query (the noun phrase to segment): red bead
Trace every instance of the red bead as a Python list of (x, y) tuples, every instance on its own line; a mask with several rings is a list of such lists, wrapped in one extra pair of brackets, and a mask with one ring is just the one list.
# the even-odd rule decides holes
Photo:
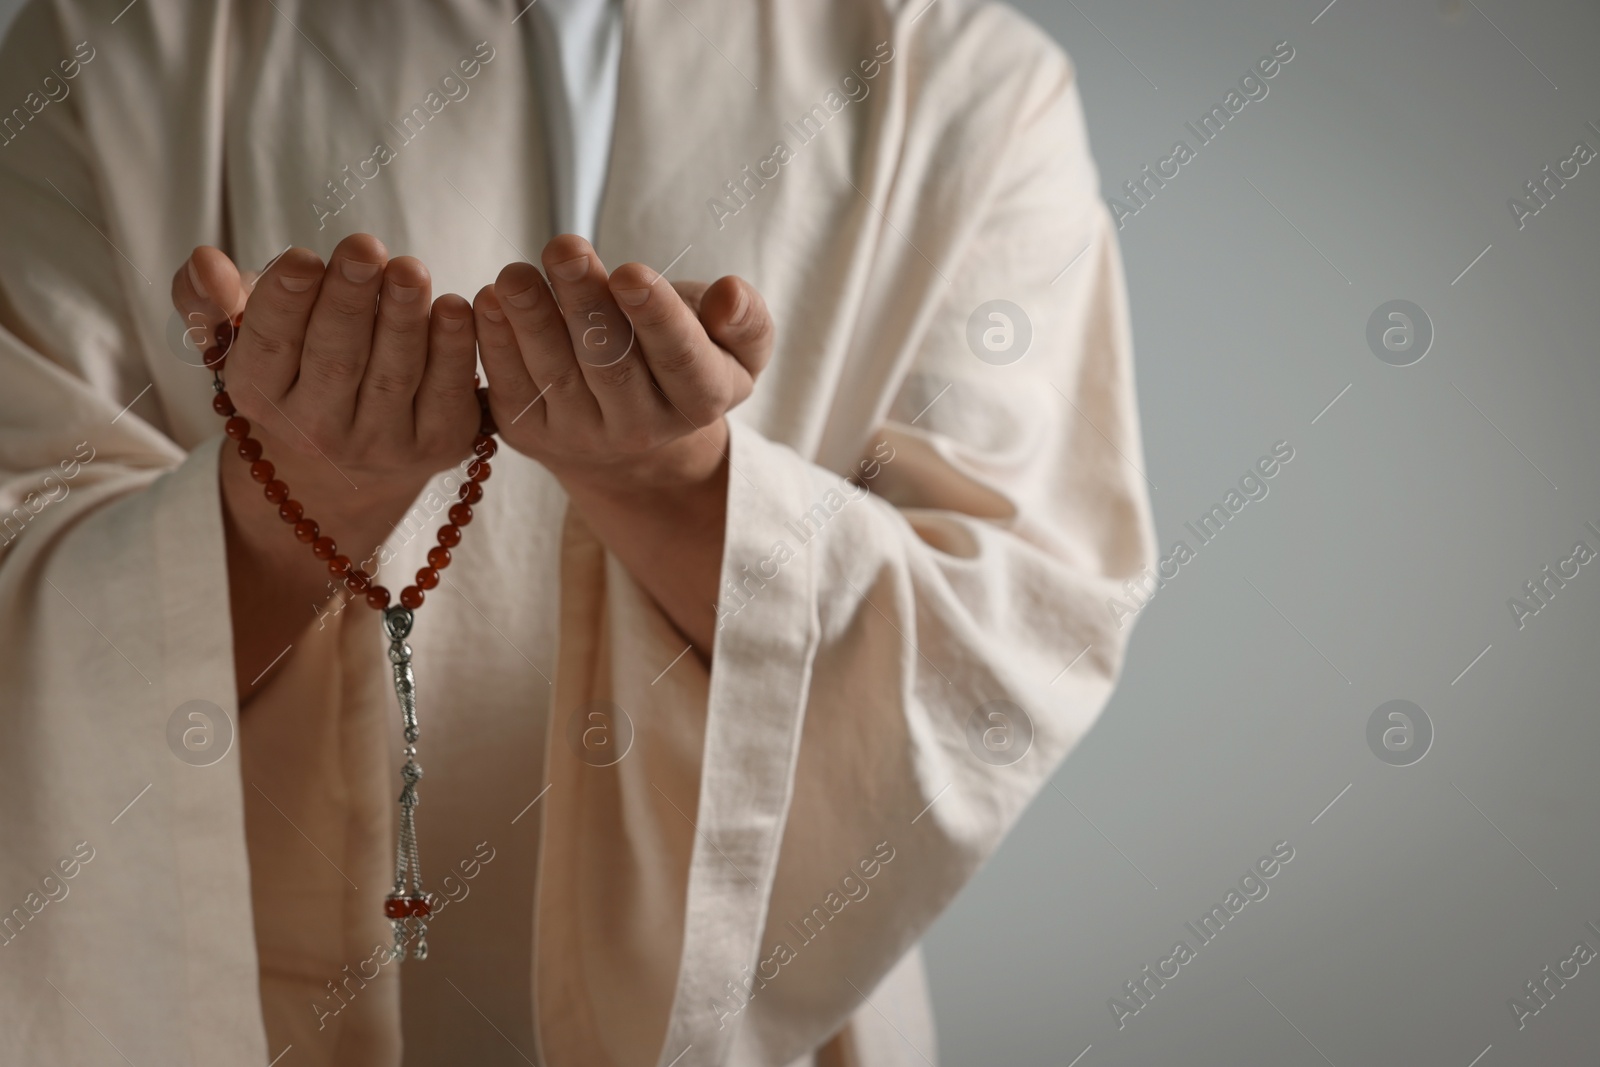
[(247, 461), (252, 463), (261, 458), (262, 452), (262, 446), (258, 440), (248, 437), (238, 442), (237, 450), (239, 455)]
[(334, 556), (328, 560), (328, 568), (330, 575), (336, 578), (344, 578), (351, 565), (349, 558), (341, 554)]
[(376, 610), (385, 610), (389, 604), (391, 594), (387, 588), (379, 585), (374, 585), (367, 590), (366, 597), (367, 604)]
[(471, 507), (463, 503), (458, 503), (450, 507), (448, 514), (451, 524), (459, 527), (467, 525), (471, 522), (473, 515)]
[(226, 349), (218, 346), (212, 346), (203, 353), (203, 363), (206, 369), (219, 369), (224, 365), (226, 356)]
[(289, 487), (283, 481), (275, 479), (267, 483), (264, 489), (264, 495), (269, 502), (275, 504), (282, 504), (288, 499)]
[(296, 500), (290, 499), (280, 504), (278, 511), (279, 516), (284, 522), (292, 524), (299, 522), (303, 516), (304, 512), (303, 505)]
[(312, 543), (312, 550), (315, 557), (324, 560), (329, 560), (337, 554), (336, 542), (331, 538), (322, 536), (316, 538)]
[(406, 898), (391, 897), (384, 900), (384, 913), (387, 918), (394, 920), (410, 917), (413, 913), (413, 902)]
[(400, 604), (409, 610), (415, 611), (421, 606), (424, 600), (424, 593), (415, 586), (406, 586), (400, 594)]
[(236, 332), (242, 324), (243, 318), (244, 316), (242, 311), (234, 316), (231, 321)]
[(467, 475), (472, 481), (480, 482), (488, 480), (492, 472), (491, 464), (483, 460), (477, 460), (467, 468)]
[(216, 327), (215, 336), (216, 345), (225, 350), (229, 349), (234, 338), (234, 329), (231, 323), (225, 321)]
[(493, 437), (486, 435), (481, 435), (475, 440), (473, 448), (474, 454), (481, 460), (489, 460), (497, 453), (497, 444)]
[(464, 483), (458, 495), (461, 502), (471, 505), (480, 502), (484, 492), (480, 482), (469, 481)]
[(359, 594), (365, 593), (371, 586), (371, 579), (361, 569), (352, 569), (346, 578), (345, 585), (351, 592)]
[(461, 532), (458, 526), (452, 525), (445, 525), (440, 528), (437, 534), (437, 541), (439, 545), (448, 548), (456, 547), (461, 541)]
[(263, 484), (270, 482), (275, 478), (275, 467), (270, 461), (262, 460), (257, 460), (251, 463), (250, 471), (252, 479)]
[(303, 519), (295, 522), (294, 532), (297, 539), (303, 543), (311, 544), (319, 537), (319, 525), (312, 519)]
[(229, 418), (225, 424), (225, 435), (234, 440), (239, 441), (248, 437), (250, 429), (250, 422), (241, 416), (234, 416)]
[(235, 414), (236, 410), (227, 392), (223, 391), (214, 395), (212, 405), (214, 412), (221, 416), (231, 416)]
[(411, 898), (410, 902), (411, 906), (411, 914), (416, 917), (426, 917), (431, 914), (431, 905), (426, 898)]
[(451, 555), (448, 549), (441, 546), (436, 546), (429, 549), (427, 556), (429, 566), (437, 571), (448, 567), (451, 561)]
[(439, 575), (437, 570), (431, 567), (425, 567), (418, 570), (416, 574), (416, 585), (425, 591), (435, 588), (439, 582)]

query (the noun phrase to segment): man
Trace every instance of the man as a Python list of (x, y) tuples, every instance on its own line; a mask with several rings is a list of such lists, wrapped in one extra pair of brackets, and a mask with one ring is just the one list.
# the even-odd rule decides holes
[[(90, 1063), (113, 1048), (132, 1062), (393, 1064), (406, 1063), (910, 1064), (934, 1057), (917, 940), (1104, 706), (1127, 640), (1102, 605), (1151, 559), (1120, 264), (1086, 145), (1071, 67), (1050, 42), (1005, 8), (970, 4), (626, 3), (614, 128), (592, 245), (551, 219), (537, 41), (520, 4), (165, 6), (151, 1), (117, 14), (64, 0), (28, 7), (6, 43), (0, 91), (32, 116), (0, 150), (0, 419), (5, 508), (45, 499), (0, 561), (5, 906), (21, 902), (0, 946), (0, 1046), (11, 1060)], [(290, 486), (352, 556), (378, 546), (378, 580), (396, 591), (421, 567), (446, 503), (432, 474), (464, 457), (472, 438), (471, 353), (478, 350), (501, 443), (485, 492), (411, 633), (427, 776), (417, 817), (424, 874), (442, 900), (427, 961), (390, 959), (382, 901), (392, 873), (401, 728), (378, 615), (337, 588), (248, 483), (211, 407), (212, 377), (176, 338), (198, 304), (241, 305), (254, 267), (271, 263), (252, 290), (225, 380)], [(93, 49), (61, 100), (35, 92), (84, 41)], [(201, 726), (233, 740), (202, 760), (184, 738)], [(89, 443), (62, 495), (36, 491)]]

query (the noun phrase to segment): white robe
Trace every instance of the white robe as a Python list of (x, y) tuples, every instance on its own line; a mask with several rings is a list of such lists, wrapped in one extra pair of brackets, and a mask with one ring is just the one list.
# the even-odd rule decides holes
[[(1121, 269), (1066, 56), (1008, 8), (954, 0), (814, 5), (628, 0), (616, 124), (596, 248), (609, 266), (637, 259), (684, 279), (739, 274), (761, 289), (780, 327), (776, 352), (753, 397), (733, 414), (720, 628), (710, 670), (582, 523), (543, 468), (503, 448), (457, 558), (420, 613), (414, 640), (427, 774), (418, 811), (425, 878), (452, 899), (431, 927), (432, 959), (374, 968), (392, 856), (399, 726), (375, 614), (307, 605), (308, 625), (241, 718), (236, 705), (217, 463), (224, 462), (208, 376), (175, 356), (167, 280), (195, 244), (215, 243), (254, 266), (295, 242), (327, 255), (344, 234), (366, 230), (430, 265), (438, 291), (472, 292), (551, 236), (522, 2), (394, 5), (263, 3), (105, 5), (59, 0), (26, 8), (0, 56), (0, 107), (28, 111), (0, 149), (0, 517), (24, 514), (0, 538), (0, 1061), (53, 1063), (397, 1064), (438, 1062), (661, 1065), (916, 1064), (936, 1058), (916, 942), (1098, 715), (1129, 636), (1106, 604), (1152, 561)], [(232, 748), (208, 767), (175, 758), (168, 727), (181, 705), (208, 700), (235, 725)], [(994, 366), (969, 345), (969, 317), (995, 298), (1024, 308), (1033, 339), (1024, 359)], [(1008, 767), (978, 758), (972, 743), (997, 699), (1026, 709), (1032, 747)], [(585, 710), (600, 699), (627, 711), (632, 748), (609, 768), (579, 760)], [(385, 575), (409, 574), (439, 521), (426, 494), (393, 540)], [(39, 87), (81, 41), (93, 52), (55, 103)], [(455, 100), (440, 80), (481, 41), (494, 51)], [(390, 126), (416, 104), (430, 115), (409, 143)], [(363, 180), (379, 138), (395, 155)]]

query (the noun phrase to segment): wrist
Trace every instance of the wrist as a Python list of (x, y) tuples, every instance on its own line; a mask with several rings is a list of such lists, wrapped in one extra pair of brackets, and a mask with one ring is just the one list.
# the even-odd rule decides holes
[(652, 500), (685, 502), (708, 493), (724, 494), (728, 470), (726, 421), (721, 421), (647, 452), (601, 463), (567, 463), (546, 461), (546, 465), (573, 499), (639, 502)]
[[(268, 445), (262, 454), (275, 465), (274, 477), (290, 486), (290, 498), (301, 505), (303, 518), (317, 522), (319, 535), (336, 539), (339, 552), (358, 562), (365, 561), (382, 542), (425, 484), (425, 477), (414, 485), (401, 483), (391, 474), (339, 470), (318, 456), (308, 460), (285, 448)], [(237, 456), (233, 441), (224, 438), (219, 458), (221, 494), (236, 536), (255, 555), (301, 563), (306, 548), (294, 536), (294, 524), (283, 517), (278, 506), (265, 498), (265, 486), (251, 478), (250, 465)]]

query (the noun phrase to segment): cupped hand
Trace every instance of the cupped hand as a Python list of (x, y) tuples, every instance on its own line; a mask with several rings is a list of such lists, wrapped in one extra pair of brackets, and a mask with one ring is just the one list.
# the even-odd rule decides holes
[(488, 379), (490, 407), (504, 442), (545, 465), (564, 484), (606, 490), (665, 489), (702, 482), (722, 467), (726, 454), (726, 413), (749, 396), (773, 349), (774, 325), (762, 297), (750, 284), (732, 275), (711, 283), (662, 284), (661, 276), (640, 263), (627, 263), (609, 274), (588, 242), (570, 234), (554, 238), (542, 252), (543, 271), (529, 263), (511, 263), (475, 297), (474, 310), (480, 353)]
[(291, 247), (253, 281), (218, 249), (199, 247), (173, 278), (173, 301), (186, 319), (244, 310), (244, 323), (227, 354), (224, 377), (231, 400), (297, 494), (302, 489), (290, 478), (343, 495), (373, 487), (379, 497), (414, 496), (429, 476), (468, 455), (480, 420), (474, 391), (475, 343), (471, 308), (463, 298), (449, 294), (430, 304), (431, 278), (421, 262), (408, 256), (391, 259), (378, 239), (359, 233), (340, 242), (326, 267), (313, 251)]

